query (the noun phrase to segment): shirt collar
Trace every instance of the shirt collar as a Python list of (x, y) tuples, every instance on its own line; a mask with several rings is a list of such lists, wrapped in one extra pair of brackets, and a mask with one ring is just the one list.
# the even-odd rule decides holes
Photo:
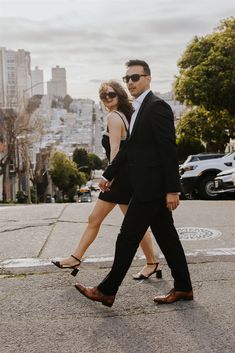
[(150, 92), (150, 89), (148, 89), (145, 91), (139, 96), (134, 100), (133, 100), (132, 104), (135, 110), (139, 108), (143, 102), (143, 101), (148, 93)]

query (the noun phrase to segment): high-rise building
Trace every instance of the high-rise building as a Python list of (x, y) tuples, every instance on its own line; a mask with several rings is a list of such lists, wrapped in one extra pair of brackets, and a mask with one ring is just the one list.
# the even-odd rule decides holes
[(3, 108), (15, 107), (22, 103), (24, 99), (31, 96), (31, 89), (30, 57), (30, 53), (22, 49), (17, 50), (19, 51), (8, 50), (2, 47), (0, 51), (0, 107)]
[(27, 99), (32, 95), (31, 88), (31, 61), (30, 54), (29, 52), (24, 50), (25, 49), (19, 49), (16, 53), (16, 57), (17, 77), (17, 81), (18, 99), (18, 103), (22, 105), (22, 100)]
[(65, 68), (59, 68), (61, 67), (57, 65), (55, 68), (52, 68), (52, 77), (51, 81), (48, 81), (47, 86), (47, 92), (49, 96), (61, 97), (65, 97), (67, 93), (66, 71)]
[(2, 108), (6, 106), (6, 99), (7, 101), (6, 94), (6, 58), (5, 48), (1, 47), (0, 50), (0, 108)]
[(16, 52), (12, 50), (6, 50), (4, 47), (0, 48), (0, 88), (1, 86), (0, 95), (0, 107), (3, 108), (15, 106), (17, 103), (17, 80), (16, 57)]
[(37, 65), (34, 70), (31, 70), (31, 80), (32, 92), (32, 96), (37, 95), (44, 95), (44, 85), (43, 70), (39, 69)]

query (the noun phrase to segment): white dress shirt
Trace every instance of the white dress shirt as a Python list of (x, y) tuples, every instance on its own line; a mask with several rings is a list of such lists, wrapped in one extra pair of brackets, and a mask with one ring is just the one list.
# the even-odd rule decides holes
[(133, 115), (132, 113), (129, 129), (129, 133), (131, 134), (136, 118), (141, 105), (142, 104), (144, 99), (146, 96), (150, 91), (150, 89), (148, 89), (145, 91), (138, 97), (134, 100), (133, 100), (132, 104), (134, 109)]

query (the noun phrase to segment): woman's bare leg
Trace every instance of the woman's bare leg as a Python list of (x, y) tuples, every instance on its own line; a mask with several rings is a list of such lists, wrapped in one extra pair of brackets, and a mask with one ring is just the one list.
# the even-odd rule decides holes
[[(105, 218), (112, 210), (117, 204), (108, 202), (98, 199), (96, 202), (91, 214), (88, 219), (88, 225), (83, 233), (78, 245), (73, 253), (74, 256), (79, 259), (83, 259), (82, 258), (88, 248), (96, 238), (99, 231), (100, 226)], [(61, 265), (66, 265), (73, 266), (78, 262), (74, 258), (71, 257), (64, 259), (63, 258), (60, 262)]]
[[(134, 277), (138, 276), (142, 274), (147, 277), (150, 273), (152, 273), (156, 266), (156, 263), (160, 262), (159, 261), (159, 260), (154, 253), (152, 239), (151, 234), (147, 231), (144, 236), (141, 242), (140, 241), (140, 246), (146, 258), (146, 264), (143, 268), (139, 273), (134, 275)], [(124, 215), (125, 215), (128, 207), (128, 205), (119, 205), (120, 208)]]

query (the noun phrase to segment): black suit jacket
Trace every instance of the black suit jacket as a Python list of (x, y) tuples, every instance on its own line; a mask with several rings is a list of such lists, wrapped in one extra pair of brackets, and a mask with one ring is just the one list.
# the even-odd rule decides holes
[(150, 91), (145, 98), (140, 108), (130, 136), (125, 147), (120, 150), (112, 162), (104, 172), (103, 176), (109, 180), (113, 180), (121, 165), (126, 164), (133, 189), (134, 195), (143, 201), (148, 201), (163, 197), (167, 192), (179, 192), (180, 188), (177, 149), (175, 141), (175, 136), (174, 119), (172, 111), (169, 105), (164, 101), (156, 96)]

